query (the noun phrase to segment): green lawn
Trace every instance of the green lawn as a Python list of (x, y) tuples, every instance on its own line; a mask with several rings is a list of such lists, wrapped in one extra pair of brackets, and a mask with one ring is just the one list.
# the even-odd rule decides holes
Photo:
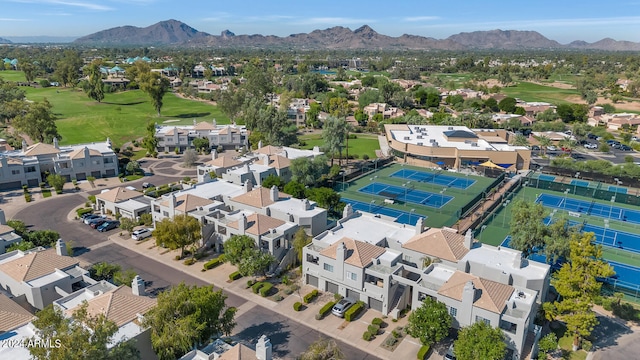
[(11, 81), (22, 82), (26, 81), (26, 79), (23, 72), (22, 71), (6, 70), (2, 70), (4, 71), (0, 71), (0, 78), (1, 78), (6, 81)]
[[(375, 150), (379, 150), (380, 148), (377, 135), (369, 134), (356, 134), (357, 139), (349, 139), (349, 155), (357, 155), (359, 159), (362, 159), (365, 154), (371, 159), (376, 158)], [(301, 148), (306, 149), (311, 149), (315, 146), (322, 148), (324, 144), (324, 141), (321, 134), (307, 134), (299, 137), (299, 140), (307, 143)]]
[(165, 124), (192, 124), (194, 118), (198, 121), (211, 121), (215, 118), (219, 124), (229, 122), (228, 118), (215, 106), (196, 101), (181, 99), (171, 93), (167, 93), (164, 98), (164, 104), (162, 108), (161, 117), (157, 116), (148, 96), (141, 91), (137, 90), (107, 94), (101, 103), (89, 99), (84, 92), (78, 89), (60, 88), (25, 88), (28, 100), (39, 101), (45, 98), (52, 103), (54, 112), (58, 118), (57, 123), (58, 129), (62, 137), (61, 144), (70, 144), (105, 141), (108, 136), (117, 148), (126, 142), (144, 136), (145, 126), (149, 121), (161, 124), (168, 120), (177, 120)]
[(535, 101), (556, 103), (570, 103), (566, 99), (570, 96), (575, 95), (579, 95), (578, 91), (574, 89), (560, 89), (555, 87), (540, 85), (528, 82), (520, 82), (517, 86), (505, 87), (501, 90), (504, 94), (530, 102)]

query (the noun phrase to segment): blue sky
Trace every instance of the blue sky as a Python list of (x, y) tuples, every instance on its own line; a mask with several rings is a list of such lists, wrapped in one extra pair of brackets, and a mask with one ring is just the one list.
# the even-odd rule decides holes
[(571, 0), (503, 1), (458, 0), (454, 1), (400, 0), (392, 1), (370, 0), (366, 1), (252, 0), (219, 1), (206, 0), (0, 0), (0, 36), (80, 36), (117, 26), (128, 25), (144, 27), (169, 18), (179, 20), (201, 31), (218, 34), (227, 28), (237, 34), (271, 34), (281, 36), (342, 25), (354, 29), (366, 23), (382, 34), (397, 36), (405, 33), (441, 39), (460, 32), (497, 29), (508, 30), (534, 30), (551, 39), (564, 43), (574, 40), (596, 41), (606, 37), (640, 42), (640, 0), (618, 1)]

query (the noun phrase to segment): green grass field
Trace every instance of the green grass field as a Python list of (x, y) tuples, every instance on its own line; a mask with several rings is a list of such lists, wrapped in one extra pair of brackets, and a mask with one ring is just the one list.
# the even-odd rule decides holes
[(528, 82), (520, 82), (517, 86), (505, 87), (500, 91), (509, 96), (522, 99), (531, 102), (535, 101), (556, 103), (570, 103), (566, 99), (570, 96), (579, 95), (576, 89), (560, 89), (556, 87), (546, 86), (536, 84)]
[(2, 70), (4, 71), (0, 71), (0, 78), (1, 78), (6, 81), (12, 81), (21, 82), (26, 81), (25, 74), (21, 71), (7, 70)]
[[(362, 159), (365, 154), (371, 159), (376, 158), (375, 150), (379, 150), (380, 148), (377, 135), (369, 134), (356, 134), (357, 139), (349, 139), (349, 155), (358, 155), (358, 159)], [(299, 137), (299, 141), (303, 141), (307, 144), (301, 148), (305, 149), (311, 149), (315, 146), (322, 148), (324, 141), (321, 134), (307, 134)], [(345, 154), (344, 150), (342, 154)]]
[[(53, 106), (53, 111), (58, 118), (57, 123), (58, 130), (62, 137), (61, 144), (72, 144), (103, 141), (108, 137), (113, 141), (114, 146), (118, 147), (127, 142), (144, 136), (146, 124), (150, 121), (162, 124), (168, 120), (177, 120), (165, 124), (192, 124), (194, 118), (198, 121), (211, 121), (215, 118), (219, 125), (228, 123), (229, 119), (215, 106), (201, 102), (179, 98), (170, 92), (165, 95), (160, 117), (157, 116), (148, 96), (140, 90), (136, 90), (106, 94), (104, 100), (100, 103), (88, 98), (86, 94), (80, 89), (63, 88), (38, 88), (24, 87), (28, 99), (34, 101), (40, 101), (46, 98)], [(22, 72), (13, 72), (5, 71), (0, 74), (5, 79), (14, 79), (20, 75), (20, 81), (24, 80)]]
[[(452, 226), (457, 222), (458, 218), (457, 214), (462, 207), (467, 204), (477, 195), (483, 192), (492, 183), (494, 179), (473, 176), (469, 176), (468, 179), (477, 181), (466, 190), (449, 188), (443, 193), (454, 198), (440, 209), (412, 203), (398, 203), (384, 206), (407, 212), (415, 208), (415, 214), (426, 216), (425, 225), (432, 227)], [(341, 190), (341, 196), (366, 203), (376, 200), (376, 204), (383, 204), (383, 197), (359, 192), (359, 189), (373, 182), (383, 183), (400, 187), (408, 180), (389, 176), (402, 168), (428, 172), (432, 170), (410, 166), (403, 166), (399, 164), (393, 164), (349, 182), (343, 190), (342, 184), (337, 184), (337, 190)], [(445, 186), (415, 181), (411, 181), (411, 186), (418, 190), (439, 194)], [(447, 176), (466, 178), (466, 176), (454, 173), (446, 172)]]

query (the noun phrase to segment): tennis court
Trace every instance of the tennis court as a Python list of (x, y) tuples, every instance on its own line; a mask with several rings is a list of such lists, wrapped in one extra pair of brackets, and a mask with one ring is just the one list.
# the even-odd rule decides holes
[(473, 185), (476, 181), (467, 177), (457, 177), (448, 175), (444, 175), (438, 172), (428, 172), (406, 169), (402, 169), (395, 172), (390, 175), (392, 177), (400, 178), (422, 182), (432, 183), (446, 187), (451, 187), (461, 189), (466, 189)]
[(415, 189), (409, 186), (405, 187), (400, 187), (383, 183), (373, 182), (359, 189), (358, 191), (363, 193), (376, 195), (392, 199), (436, 208), (440, 208), (453, 199), (454, 197), (442, 194), (436, 194)]
[(351, 204), (353, 209), (355, 210), (388, 216), (394, 218), (396, 222), (404, 224), (416, 225), (418, 218), (422, 217), (424, 219), (428, 218), (426, 216), (409, 213), (402, 211), (390, 208), (385, 207), (384, 203), (380, 204), (371, 204), (358, 201), (346, 198), (342, 198), (341, 201)]
[(555, 181), (556, 176), (554, 176), (546, 174), (540, 174), (538, 177), (538, 179), (545, 181), (551, 181), (551, 182)]
[(608, 229), (601, 227), (588, 224), (585, 224), (582, 229), (583, 232), (593, 232), (595, 235), (595, 242), (604, 246), (613, 247), (640, 253), (640, 235), (612, 229)]
[(584, 187), (589, 187), (589, 181), (580, 180), (574, 179), (572, 179), (570, 183), (572, 185), (574, 185)]
[(594, 216), (622, 221), (631, 223), (640, 224), (640, 211), (595, 202), (595, 201), (590, 202), (543, 193), (536, 199), (536, 203), (540, 203), (544, 206), (548, 207), (561, 209), (574, 212), (583, 213)]
[(624, 194), (627, 194), (627, 188), (619, 187), (611, 185), (609, 186), (608, 187), (608, 191)]
[(615, 275), (609, 278), (605, 279), (605, 281), (616, 285), (622, 287), (633, 289), (637, 289), (640, 284), (640, 268), (612, 261), (608, 261), (613, 268), (616, 273)]

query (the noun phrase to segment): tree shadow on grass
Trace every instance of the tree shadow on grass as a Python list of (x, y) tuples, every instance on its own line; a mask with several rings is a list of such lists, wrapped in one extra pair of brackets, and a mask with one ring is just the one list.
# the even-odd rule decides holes
[(104, 102), (103, 100), (102, 104), (113, 105), (129, 106), (132, 105), (137, 105), (147, 102), (145, 101), (139, 101), (122, 103), (114, 102)]
[(255, 324), (244, 329), (233, 336), (237, 341), (247, 346), (254, 348), (259, 338), (263, 335), (270, 339), (272, 346), (272, 351), (275, 358), (292, 358), (290, 352), (287, 346), (291, 333), (287, 330), (288, 326), (278, 322), (264, 322), (259, 324)]
[(203, 112), (201, 113), (189, 113), (174, 115), (166, 115), (167, 117), (180, 118), (187, 118), (202, 117), (207, 116), (212, 114), (209, 112)]

